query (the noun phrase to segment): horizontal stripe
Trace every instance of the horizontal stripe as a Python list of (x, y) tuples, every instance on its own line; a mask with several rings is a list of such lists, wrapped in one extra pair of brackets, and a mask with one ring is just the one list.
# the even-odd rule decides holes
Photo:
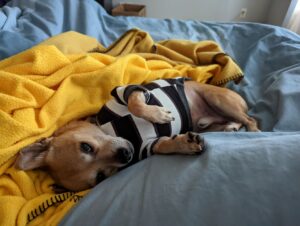
[(144, 87), (148, 89), (150, 91), (154, 89), (159, 88), (159, 85), (155, 83), (151, 82), (152, 83), (145, 84)]
[(123, 87), (118, 87), (116, 91), (117, 91), (117, 94), (119, 98), (122, 102), (122, 103), (126, 104), (128, 102), (124, 100), (124, 93), (126, 89), (126, 87), (122, 86)]
[(116, 135), (121, 137), (129, 141), (133, 144), (135, 152), (134, 151), (133, 161), (131, 162), (137, 162), (139, 159), (139, 151), (143, 142), (143, 141), (137, 128), (136, 125), (133, 120), (131, 115), (127, 115), (127, 116), (121, 118), (117, 120), (112, 121), (111, 123), (113, 128), (114, 128)]
[(170, 82), (169, 84), (166, 80), (156, 80), (152, 82), (156, 84), (160, 87), (165, 87), (170, 86)]
[(121, 97), (123, 96), (123, 93), (124, 87), (118, 87), (114, 88), (111, 92), (111, 96), (113, 96), (118, 103), (124, 105), (126, 104), (123, 99), (124, 98), (121, 98), (120, 99), (120, 94), (121, 92)]
[(98, 126), (114, 120), (120, 117), (121, 116), (113, 112), (112, 112), (106, 105), (102, 107), (102, 108), (94, 118), (93, 116), (91, 122), (93, 123), (97, 122), (96, 123)]
[(111, 122), (107, 122), (109, 123), (106, 123), (100, 126), (101, 130), (106, 134), (108, 134), (112, 136), (117, 136), (117, 135), (113, 127)]
[(132, 119), (135, 124), (136, 127), (142, 140), (144, 141), (141, 145), (140, 149), (143, 149), (147, 143), (148, 141), (148, 139), (153, 139), (157, 137), (158, 135), (155, 129), (154, 128), (153, 123), (150, 122), (141, 118), (136, 117), (132, 115)]
[(130, 114), (131, 114), (128, 109), (127, 106), (117, 103), (117, 102), (112, 100), (112, 101), (107, 102), (106, 107), (112, 112), (122, 117), (127, 115)]

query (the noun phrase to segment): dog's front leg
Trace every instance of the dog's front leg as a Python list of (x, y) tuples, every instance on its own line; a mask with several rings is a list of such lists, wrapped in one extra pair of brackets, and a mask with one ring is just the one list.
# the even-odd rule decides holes
[(173, 120), (174, 120), (170, 111), (169, 112), (166, 108), (155, 105), (148, 105), (146, 102), (145, 96), (143, 91), (135, 91), (130, 94), (130, 95), (128, 99), (128, 108), (131, 113), (136, 116), (152, 122), (154, 123), (158, 123), (162, 124), (163, 123), (167, 123)]
[(198, 134), (193, 132), (186, 132), (188, 133), (176, 135), (172, 137), (161, 137), (158, 141), (154, 146), (153, 149), (153, 153), (156, 154), (199, 154), (203, 152), (204, 150), (204, 141), (202, 137)]

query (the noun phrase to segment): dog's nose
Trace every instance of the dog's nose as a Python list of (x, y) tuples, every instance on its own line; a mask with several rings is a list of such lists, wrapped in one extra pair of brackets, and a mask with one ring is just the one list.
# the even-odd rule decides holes
[(133, 153), (129, 150), (125, 148), (118, 148), (117, 151), (117, 156), (118, 160), (122, 163), (129, 163), (131, 160), (133, 156)]

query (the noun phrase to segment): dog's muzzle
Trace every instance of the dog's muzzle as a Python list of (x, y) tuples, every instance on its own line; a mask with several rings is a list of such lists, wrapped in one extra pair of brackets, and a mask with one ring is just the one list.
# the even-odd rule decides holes
[(130, 148), (125, 148), (121, 147), (123, 148), (118, 148), (117, 151), (117, 159), (118, 159), (120, 163), (125, 164), (129, 163), (132, 160), (133, 156), (133, 150), (129, 149)]

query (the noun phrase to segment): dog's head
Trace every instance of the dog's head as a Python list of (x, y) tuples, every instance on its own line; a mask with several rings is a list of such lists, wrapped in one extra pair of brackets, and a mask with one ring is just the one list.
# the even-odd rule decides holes
[(74, 191), (82, 190), (93, 187), (107, 177), (112, 175), (117, 172), (119, 168), (123, 167), (132, 160), (134, 150), (132, 144), (128, 141), (119, 137), (114, 137), (104, 134), (97, 126), (85, 121), (74, 121), (56, 131), (52, 137), (46, 138), (39, 141), (26, 147), (21, 150), (16, 162), (16, 167), (23, 170), (28, 170), (40, 168), (45, 168), (52, 176), (58, 185), (62, 186), (67, 189)]

